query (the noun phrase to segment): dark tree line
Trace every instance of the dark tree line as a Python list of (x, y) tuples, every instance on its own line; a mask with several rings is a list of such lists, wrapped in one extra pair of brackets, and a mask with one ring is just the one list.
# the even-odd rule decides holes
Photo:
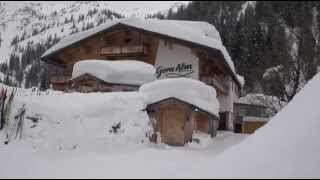
[(25, 48), (21, 48), (21, 52), (22, 52), (20, 56), (14, 53), (10, 55), (9, 62), (0, 65), (0, 71), (4, 73), (6, 76), (4, 80), (4, 83), (11, 85), (22, 87), (30, 88), (35, 86), (39, 87), (40, 86), (45, 89), (49, 87), (48, 76), (48, 69), (47, 65), (40, 61), (41, 55), (49, 48), (58, 42), (60, 39), (55, 35), (54, 37), (50, 36), (48, 38), (44, 43), (38, 43), (34, 44), (33, 42), (29, 42)]

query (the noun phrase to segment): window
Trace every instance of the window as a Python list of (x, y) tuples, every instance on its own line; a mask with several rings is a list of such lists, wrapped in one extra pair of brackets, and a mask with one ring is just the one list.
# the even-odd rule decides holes
[(242, 116), (246, 116), (246, 109), (242, 108), (239, 109), (239, 114), (237, 115), (244, 117)]

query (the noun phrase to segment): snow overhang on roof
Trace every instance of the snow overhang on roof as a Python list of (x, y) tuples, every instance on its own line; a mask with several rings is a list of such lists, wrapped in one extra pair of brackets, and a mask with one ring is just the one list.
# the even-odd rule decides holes
[(245, 116), (244, 118), (243, 116), (243, 121), (246, 122), (267, 122), (271, 119), (270, 118), (260, 117), (249, 116)]
[(216, 97), (216, 91), (213, 87), (206, 84), (200, 81), (192, 79), (186, 78), (171, 78), (167, 79), (164, 79), (151, 82), (143, 85), (139, 88), (139, 92), (143, 94), (146, 98), (146, 105), (154, 104), (169, 98), (174, 98), (188, 103), (200, 109), (218, 117), (220, 105), (218, 100)]
[(200, 46), (205, 49), (210, 50), (218, 51), (223, 57), (233, 77), (237, 82), (240, 87), (242, 87), (242, 81), (236, 73), (233, 61), (232, 61), (230, 56), (225, 47), (222, 43), (219, 33), (214, 26), (206, 22), (196, 21), (189, 21), (167, 20), (151, 19), (131, 18), (113, 21), (113, 22), (98, 26), (98, 27), (85, 31), (69, 36), (63, 39), (58, 43), (49, 49), (42, 55), (41, 59), (44, 61), (48, 61), (57, 54), (64, 49), (89, 38), (99, 33), (105, 32), (118, 25), (122, 25), (130, 27), (139, 30), (156, 34), (162, 36), (169, 37), (177, 40), (196, 45)]
[(99, 60), (85, 60), (77, 62), (74, 66), (72, 74), (72, 79), (75, 79), (83, 75), (88, 74), (108, 83), (122, 84), (131, 85), (135, 85), (139, 86), (156, 80), (155, 73), (155, 68), (151, 65), (140, 61), (132, 60), (111, 61)]

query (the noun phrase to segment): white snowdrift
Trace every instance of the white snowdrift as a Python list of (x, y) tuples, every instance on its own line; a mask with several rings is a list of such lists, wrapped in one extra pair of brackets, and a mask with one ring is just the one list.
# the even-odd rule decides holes
[(140, 61), (130, 60), (113, 61), (97, 60), (85, 60), (78, 62), (74, 65), (72, 76), (73, 79), (85, 74), (89, 74), (98, 78), (106, 82), (113, 83), (121, 84), (140, 85), (156, 80), (155, 73), (155, 68), (151, 65)]
[[(320, 143), (319, 139), (320, 135), (320, 112), (316, 104), (320, 101), (320, 74), (318, 74), (296, 95), (294, 99), (273, 118), (262, 128), (258, 130), (251, 136), (242, 143), (230, 149), (213, 161), (220, 166), (211, 167), (218, 173), (214, 176), (227, 177), (255, 177), (272, 178), (276, 177), (281, 178), (309, 178), (320, 177)], [(210, 176), (210, 170), (206, 169), (204, 173), (206, 177)], [(232, 172), (227, 170), (232, 168)], [(221, 166), (222, 163), (226, 166)]]
[[(23, 133), (23, 140), (29, 143), (36, 150), (62, 151), (71, 150), (74, 148), (89, 152), (102, 151), (108, 152), (114, 147), (131, 144), (138, 145), (145, 137), (145, 133), (149, 130), (147, 114), (142, 110), (145, 108), (144, 99), (138, 92), (114, 93), (95, 93), (85, 94), (77, 93), (54, 95), (47, 95), (35, 96), (20, 92), (15, 98), (13, 104), (11, 120), (19, 108), (24, 104), (26, 105), (26, 117), (41, 117), (38, 123), (33, 123), (30, 119), (25, 119), (25, 123)], [(116, 123), (121, 123), (120, 133), (117, 136), (109, 132)], [(1, 142), (0, 149), (3, 148)], [(17, 139), (11, 142), (17, 142)], [(109, 142), (107, 145), (103, 142)]]
[(195, 80), (186, 78), (171, 78), (169, 79), (158, 80), (144, 85), (140, 87), (139, 91), (145, 95), (147, 104), (151, 104), (165, 99), (173, 97), (183, 101), (187, 102), (211, 113), (218, 116), (219, 108), (219, 103), (216, 97), (216, 90), (213, 88), (200, 81)]
[[(13, 142), (8, 146), (0, 145), (0, 177), (7, 178), (27, 177), (32, 178), (59, 178), (63, 177), (72, 178), (126, 178), (233, 178), (320, 178), (320, 144), (319, 140), (320, 134), (320, 112), (316, 104), (320, 99), (319, 93), (320, 87), (320, 74), (317, 74), (289, 104), (263, 127), (240, 144), (233, 146), (242, 138), (233, 134), (230, 138), (219, 136), (205, 143), (206, 147), (196, 150), (189, 147), (179, 148), (173, 148), (161, 146), (137, 146), (143, 140), (144, 134), (148, 128), (147, 123), (147, 115), (139, 110), (145, 107), (144, 98), (138, 93), (99, 93), (85, 94), (77, 93), (61, 95), (52, 95), (35, 97), (19, 95), (14, 103), (13, 111), (26, 102), (27, 115), (42, 114), (43, 118), (35, 129), (27, 132), (23, 141)], [(119, 135), (108, 134), (108, 128), (120, 120), (123, 124), (124, 132)], [(63, 148), (60, 154), (44, 151), (38, 147)], [(76, 149), (73, 149), (74, 145), (78, 145)]]

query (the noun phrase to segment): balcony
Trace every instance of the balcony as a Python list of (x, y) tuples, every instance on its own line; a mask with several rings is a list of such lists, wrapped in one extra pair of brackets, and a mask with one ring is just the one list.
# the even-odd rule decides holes
[(147, 54), (147, 48), (142, 45), (132, 45), (128, 46), (115, 46), (105, 47), (101, 48), (101, 55), (112, 56), (118, 56), (135, 55), (143, 55)]
[(210, 85), (211, 85), (221, 92), (227, 95), (229, 94), (229, 88), (230, 88), (228, 84), (229, 81), (221, 77), (216, 76), (214, 77), (202, 77), (201, 80), (202, 81), (207, 84)]
[(51, 76), (50, 83), (53, 84), (66, 84), (70, 83), (71, 76), (53, 76), (52, 78)]

